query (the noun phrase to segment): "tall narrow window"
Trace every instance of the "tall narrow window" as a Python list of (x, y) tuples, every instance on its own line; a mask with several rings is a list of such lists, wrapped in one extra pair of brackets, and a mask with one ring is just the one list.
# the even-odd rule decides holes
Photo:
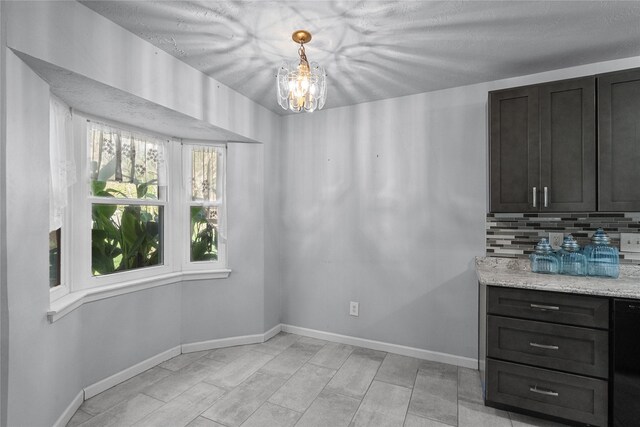
[(76, 180), (72, 141), (72, 119), (69, 106), (51, 94), (50, 100), (49, 119), (49, 165), (50, 169), (49, 190), (49, 283), (52, 292), (50, 298), (55, 299), (68, 292), (68, 285), (63, 277), (62, 247), (69, 188)]
[(163, 264), (163, 220), (166, 203), (166, 177), (164, 157), (165, 142), (156, 138), (119, 129), (91, 122), (88, 126), (88, 146), (90, 165), (90, 197), (92, 218), (91, 241), (91, 268), (93, 276), (98, 276)]
[(190, 172), (189, 181), (188, 208), (189, 228), (189, 250), (188, 261), (193, 262), (211, 262), (223, 263), (224, 233), (224, 148), (219, 146), (185, 145), (184, 152), (186, 170)]

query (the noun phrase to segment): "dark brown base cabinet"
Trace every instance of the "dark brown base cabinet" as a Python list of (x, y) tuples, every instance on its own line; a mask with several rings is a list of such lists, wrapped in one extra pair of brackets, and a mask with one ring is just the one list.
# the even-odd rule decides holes
[(609, 298), (480, 285), (480, 368), (486, 405), (581, 425), (608, 426), (609, 415)]

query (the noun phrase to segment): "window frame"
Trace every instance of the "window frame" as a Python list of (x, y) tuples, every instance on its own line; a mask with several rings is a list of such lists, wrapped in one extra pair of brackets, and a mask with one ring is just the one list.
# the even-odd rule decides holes
[(74, 220), (74, 223), (85, 224), (92, 224), (92, 208), (94, 204), (138, 205), (147, 206), (162, 206), (163, 212), (161, 237), (162, 263), (154, 266), (145, 267), (98, 276), (93, 275), (91, 266), (92, 262), (91, 247), (91, 226), (85, 227), (77, 227), (78, 238), (74, 240), (75, 257), (79, 264), (75, 269), (75, 276), (72, 280), (72, 291), (79, 290), (84, 290), (128, 282), (134, 282), (175, 272), (175, 264), (168, 248), (172, 248), (174, 244), (172, 227), (167, 226), (173, 222), (173, 213), (170, 206), (175, 185), (172, 175), (167, 173), (166, 189), (162, 198), (145, 200), (141, 199), (114, 198), (110, 201), (106, 198), (91, 195), (90, 171), (91, 166), (88, 148), (89, 121), (104, 125), (166, 141), (165, 147), (165, 161), (168, 166), (173, 162), (172, 153), (169, 147), (177, 142), (168, 137), (145, 130), (114, 122), (88, 116), (75, 114), (79, 120), (78, 127), (74, 127), (74, 140), (77, 140), (76, 148), (81, 154), (80, 172), (78, 181), (79, 185), (74, 191), (79, 204), (75, 205), (73, 215), (80, 216), (79, 221)]
[[(226, 166), (227, 148), (225, 143), (194, 140), (183, 140), (181, 146), (183, 190), (180, 206), (182, 219), (181, 228), (186, 233), (186, 239), (183, 239), (183, 247), (181, 253), (183, 273), (193, 274), (224, 270), (227, 268), (227, 253), (226, 224), (227, 217), (226, 202)], [(193, 206), (216, 207), (218, 211), (218, 242), (217, 253), (218, 259), (214, 261), (191, 261), (191, 222), (190, 211)], [(192, 160), (192, 152), (194, 147), (215, 147), (222, 158), (216, 169), (216, 181), (220, 188), (220, 195), (215, 203), (191, 200)]]

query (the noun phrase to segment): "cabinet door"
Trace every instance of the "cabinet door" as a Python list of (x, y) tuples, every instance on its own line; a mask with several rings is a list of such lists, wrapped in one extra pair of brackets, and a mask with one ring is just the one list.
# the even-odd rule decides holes
[(640, 68), (630, 71), (605, 74), (598, 76), (598, 120), (599, 154), (599, 198), (598, 207), (600, 211), (640, 211)]
[(541, 192), (540, 200), (541, 211), (569, 212), (574, 211), (594, 211), (596, 207), (596, 153), (595, 130), (595, 77), (588, 77), (541, 85), (539, 89), (541, 158), (540, 168), (541, 172), (540, 180)]
[(538, 121), (538, 96), (536, 87), (526, 87), (510, 90), (491, 92), (489, 104), (490, 140), (490, 196), (492, 212), (527, 212), (539, 210), (540, 202), (538, 195), (539, 187), (539, 144)]

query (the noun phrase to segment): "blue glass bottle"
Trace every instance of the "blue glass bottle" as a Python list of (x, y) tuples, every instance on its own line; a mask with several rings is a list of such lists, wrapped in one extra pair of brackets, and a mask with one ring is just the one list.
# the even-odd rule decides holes
[(587, 274), (591, 276), (597, 276), (617, 278), (619, 275), (619, 256), (617, 248), (610, 245), (610, 239), (603, 229), (599, 228), (594, 233), (591, 240), (592, 243), (585, 247), (584, 252), (587, 262)]
[(563, 243), (560, 249), (557, 253), (560, 261), (560, 274), (580, 276), (586, 275), (587, 267), (586, 258), (584, 254), (580, 251), (580, 247), (571, 234), (569, 234), (564, 238)]
[(535, 248), (535, 252), (529, 256), (531, 265), (531, 271), (538, 273), (559, 273), (559, 261), (552, 249), (547, 238), (542, 238)]

